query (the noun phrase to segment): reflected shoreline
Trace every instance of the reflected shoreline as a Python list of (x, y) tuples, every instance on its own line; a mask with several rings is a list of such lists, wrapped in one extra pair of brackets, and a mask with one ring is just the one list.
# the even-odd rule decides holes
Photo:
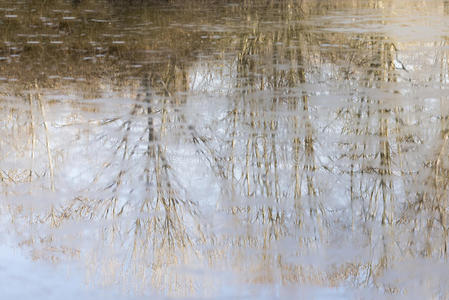
[(58, 263), (74, 257), (85, 265), (90, 280), (100, 285), (121, 286), (130, 293), (183, 297), (221, 297), (228, 284), (245, 294), (258, 295), (253, 286), (262, 286), (270, 293), (280, 288), (287, 294), (290, 286), (346, 289), (362, 300), (415, 295), (444, 298), (449, 293), (442, 268), (447, 264), (449, 164), (448, 156), (449, 114), (446, 103), (449, 78), (448, 57), (448, 7), (444, 1), (380, 1), (272, 1), (222, 2), (207, 6), (202, 2), (168, 5), (152, 2), (134, 6), (115, 1), (56, 1), (43, 5), (36, 2), (13, 3), (1, 1), (0, 87), (1, 139), (0, 174), (1, 214), (17, 237), (17, 244), (31, 251), (35, 258)]

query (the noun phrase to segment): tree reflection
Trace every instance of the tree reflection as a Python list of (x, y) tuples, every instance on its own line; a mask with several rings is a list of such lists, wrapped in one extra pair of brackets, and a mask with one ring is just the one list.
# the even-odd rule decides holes
[[(383, 6), (395, 9), (395, 1), (252, 1), (209, 8), (212, 13), (196, 23), (201, 4), (191, 2), (170, 7), (150, 2), (135, 8), (113, 0), (104, 15), (86, 17), (84, 9), (100, 5), (95, 1), (82, 1), (73, 8), (77, 24), (68, 16), (55, 16), (51, 24), (37, 28), (55, 34), (65, 46), (44, 41), (26, 44), (16, 30), (29, 30), (42, 20), (33, 19), (9, 20), (5, 35), (11, 41), (0, 50), (12, 63), (0, 67), (8, 80), (16, 78), (16, 83), (8, 83), (2, 95), (2, 164), (0, 175), (6, 210), (26, 243), (36, 249), (36, 256), (58, 258), (66, 255), (87, 256), (96, 277), (103, 272), (110, 284), (120, 281), (143, 288), (149, 285), (171, 295), (212, 295), (219, 292), (213, 278), (204, 278), (186, 270), (193, 265), (203, 270), (224, 270), (236, 274), (249, 283), (371, 287), (395, 296), (414, 292), (414, 287), (400, 278), (402, 264), (420, 261), (446, 263), (448, 235), (447, 192), (449, 186), (447, 160), (448, 119), (444, 93), (447, 83), (447, 46), (444, 38), (436, 55), (440, 72), (423, 81), (405, 53), (415, 45), (397, 41), (384, 32), (341, 28), (328, 30), (319, 23), (333, 18), (318, 18), (346, 9), (372, 12), (370, 23), (389, 25)], [(446, 295), (445, 278), (426, 273), (410, 280), (424, 278), (433, 288), (430, 295)], [(22, 224), (48, 224), (48, 229), (27, 232)], [(86, 231), (68, 232), (70, 224), (88, 224)], [(96, 242), (87, 247), (69, 242), (83, 239)], [(54, 54), (56, 67), (44, 61)], [(62, 100), (73, 91), (74, 100)], [(203, 28), (218, 23), (219, 29)], [(204, 85), (196, 85), (194, 80), (203, 80)], [(431, 96), (420, 93), (425, 87)], [(119, 26), (127, 25), (125, 34)], [(56, 71), (58, 78), (48, 76)], [(11, 161), (24, 163), (11, 166)]]

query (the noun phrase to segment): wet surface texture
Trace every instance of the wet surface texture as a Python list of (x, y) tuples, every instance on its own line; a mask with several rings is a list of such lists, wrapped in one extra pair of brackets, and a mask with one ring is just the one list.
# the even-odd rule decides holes
[(449, 130), (449, 5), (447, 1), (396, 0), (360, 1), (190, 1), (171, 3), (160, 1), (50, 1), (0, 1), (0, 219), (7, 237), (34, 259), (61, 264), (74, 260), (81, 265), (91, 286), (111, 286), (123, 292), (123, 297), (158, 294), (162, 296), (226, 298), (245, 297), (304, 297), (358, 299), (431, 299), (448, 298), (449, 171), (448, 142)]

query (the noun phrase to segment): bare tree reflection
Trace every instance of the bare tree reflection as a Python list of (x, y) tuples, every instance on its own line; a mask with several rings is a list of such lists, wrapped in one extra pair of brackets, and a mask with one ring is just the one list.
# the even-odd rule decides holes
[[(5, 20), (9, 29), (2, 28), (9, 43), (0, 47), (0, 56), (11, 62), (0, 67), (8, 82), (1, 93), (0, 188), (5, 200), (2, 207), (21, 235), (21, 243), (34, 249), (35, 256), (56, 260), (65, 256), (83, 256), (91, 265), (92, 277), (114, 284), (119, 281), (145, 289), (148, 285), (170, 295), (212, 295), (220, 289), (213, 284), (215, 279), (198, 276), (188, 268), (236, 273), (245, 282), (272, 285), (305, 284), (367, 288), (395, 296), (414, 292), (415, 287), (398, 278), (406, 263), (447, 264), (448, 229), (447, 192), (449, 185), (448, 157), (447, 64), (447, 40), (442, 38), (436, 52), (427, 44), (417, 51), (414, 44), (396, 41), (385, 32), (375, 32), (365, 23), (349, 29), (337, 14), (345, 9), (370, 16), (369, 25), (394, 22), (385, 7), (395, 10), (395, 1), (251, 1), (208, 7), (209, 14), (196, 23), (203, 4), (191, 2), (170, 7), (150, 1), (134, 7), (111, 0), (106, 11), (93, 18), (84, 8), (100, 5), (95, 1), (82, 1), (74, 6), (60, 2), (61, 7), (72, 7), (75, 19), (50, 11), (48, 19)], [(446, 278), (424, 271), (409, 281), (432, 285), (429, 296), (447, 296)], [(420, 52), (428, 52), (439, 69), (436, 75), (423, 57), (422, 70), (432, 72), (426, 80), (407, 59)], [(17, 32), (30, 35), (33, 28), (52, 34), (55, 40), (24, 40)], [(445, 12), (445, 4), (430, 8), (420, 0), (413, 5)], [(122, 25), (126, 25), (127, 34), (120, 35)], [(212, 30), (205, 26), (220, 23)]]

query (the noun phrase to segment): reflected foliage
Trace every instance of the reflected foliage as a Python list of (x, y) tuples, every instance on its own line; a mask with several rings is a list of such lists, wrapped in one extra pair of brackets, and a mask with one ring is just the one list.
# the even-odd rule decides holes
[(212, 274), (229, 274), (248, 285), (261, 284), (271, 288), (298, 284), (353, 289), (362, 299), (416, 295), (445, 299), (449, 292), (444, 268), (447, 263), (449, 219), (448, 210), (449, 166), (447, 141), (449, 136), (447, 31), (434, 24), (434, 41), (404, 27), (425, 23), (428, 16), (447, 23), (447, 2), (439, 1), (410, 1), (214, 1), (165, 2), (161, 1), (55, 1), (2, 2), (0, 60), (0, 102), (1, 122), (0, 159), (1, 213), (13, 225), (21, 244), (32, 250), (35, 257), (57, 261), (76, 256), (89, 265), (90, 279), (101, 284), (119, 284), (143, 294), (155, 290), (167, 296), (217, 296), (232, 283)]

